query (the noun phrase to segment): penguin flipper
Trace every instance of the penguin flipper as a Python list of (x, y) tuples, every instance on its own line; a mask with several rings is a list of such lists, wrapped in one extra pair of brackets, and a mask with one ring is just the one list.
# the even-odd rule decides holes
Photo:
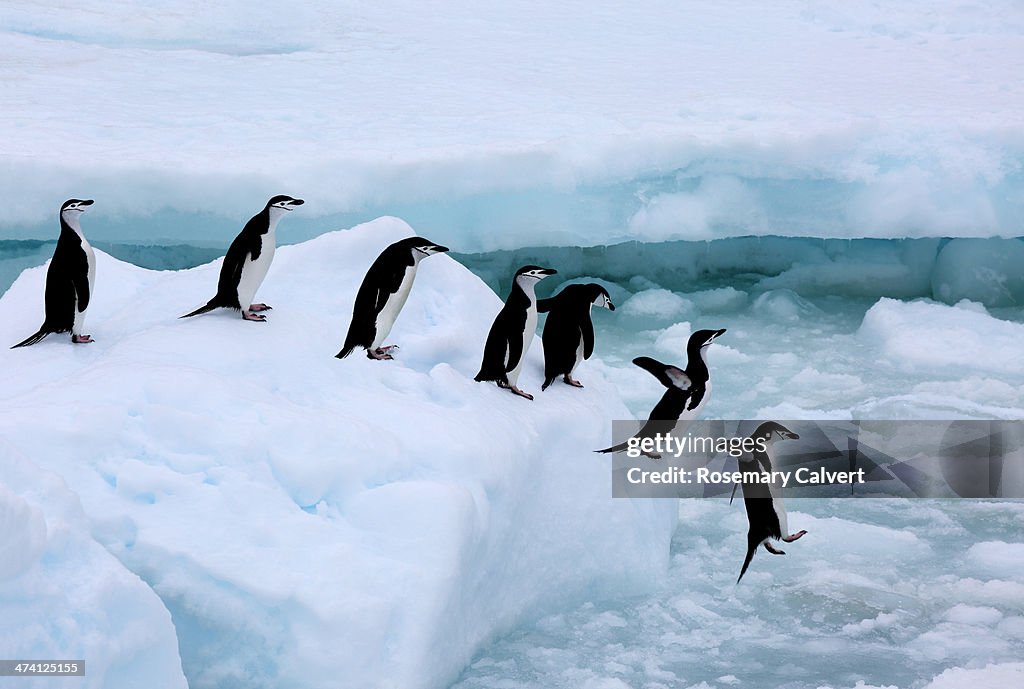
[(595, 345), (595, 334), (593, 324), (590, 318), (586, 316), (580, 324), (580, 333), (584, 349), (583, 356), (585, 360), (590, 358), (593, 353)]
[(659, 380), (667, 388), (677, 388), (681, 390), (686, 390), (692, 387), (692, 382), (685, 372), (676, 366), (665, 364), (650, 357), (638, 357), (632, 360), (632, 363), (646, 370)]
[(506, 373), (514, 370), (519, 363), (523, 353), (523, 341), (521, 337), (510, 337), (506, 339), (507, 345), (507, 360), (504, 365), (504, 369)]
[(42, 328), (40, 330), (19, 343), (12, 346), (11, 349), (29, 346), (37, 343), (46, 337), (50, 332)]
[(87, 308), (90, 302), (90, 289), (88, 277), (88, 263), (84, 251), (79, 251), (80, 259), (76, 261), (75, 269), (71, 271), (71, 280), (75, 294), (78, 312), (84, 312)]

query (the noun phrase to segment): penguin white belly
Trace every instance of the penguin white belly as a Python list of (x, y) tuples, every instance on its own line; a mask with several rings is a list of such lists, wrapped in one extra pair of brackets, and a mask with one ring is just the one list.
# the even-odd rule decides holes
[(256, 292), (262, 283), (268, 272), (276, 249), (276, 244), (273, 237), (269, 233), (263, 237), (263, 246), (259, 257), (254, 261), (247, 255), (244, 261), (237, 290), (238, 299), (242, 310), (247, 310), (253, 302)]
[(408, 299), (416, 273), (417, 265), (408, 266), (397, 291), (391, 295), (378, 315), (376, 321), (376, 333), (370, 349), (375, 349), (381, 346), (385, 338), (387, 338), (400, 312)]
[(527, 355), (527, 353), (535, 335), (538, 317), (536, 306), (532, 304), (527, 311), (527, 318), (522, 336), (523, 340), (522, 352), (518, 362), (513, 370), (509, 372), (507, 377), (510, 385), (517, 386), (518, 378)]
[[(82, 249), (85, 253), (88, 267), (87, 277), (89, 288), (90, 304), (94, 296), (96, 261), (94, 251), (91, 246), (83, 237), (82, 240)], [(72, 331), (72, 335), (79, 335), (84, 327), (86, 314), (88, 307), (80, 311), (78, 308), (78, 299), (76, 294), (75, 301), (74, 321)]]

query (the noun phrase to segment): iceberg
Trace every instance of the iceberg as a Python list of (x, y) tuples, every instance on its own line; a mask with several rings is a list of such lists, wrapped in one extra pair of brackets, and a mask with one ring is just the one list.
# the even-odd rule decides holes
[[(501, 301), (484, 283), (447, 255), (425, 262), (391, 336), (403, 346), (394, 362), (333, 358), (346, 330), (355, 293), (365, 271), (382, 248), (414, 231), (399, 219), (387, 218), (279, 250), (259, 296), (274, 307), (266, 323), (249, 323), (226, 309), (182, 322), (176, 317), (205, 300), (218, 275), (218, 261), (185, 271), (148, 271), (98, 253), (97, 288), (88, 319), (95, 344), (75, 347), (57, 335), (25, 350), (0, 350), (0, 363), (8, 373), (0, 429), (9, 446), (64, 483), (66, 499), (82, 503), (73, 521), (81, 539), (146, 597), (168, 633), (173, 626), (188, 687), (440, 687), (451, 681), (486, 641), (542, 611), (628, 588), (651, 591), (667, 570), (669, 541), (676, 522), (675, 501), (612, 501), (610, 466), (591, 451), (608, 443), (612, 418), (628, 418), (628, 410), (596, 366), (585, 390), (552, 388), (529, 403), (495, 387), (473, 382), (488, 326)], [(9, 340), (38, 325), (45, 267), (27, 269), (0, 300), (0, 321)], [(17, 606), (41, 615), (51, 603), (32, 594), (45, 573), (28, 568)], [(28, 553), (39, 549), (39, 516), (14, 501), (5, 475), (0, 494), (21, 521), (35, 525)], [(538, 390), (543, 374), (539, 342), (531, 351), (522, 379)], [(17, 618), (0, 619), (0, 635), (11, 636)], [(41, 634), (41, 642), (58, 648), (62, 638)], [(104, 688), (139, 686), (110, 680)], [(57, 554), (59, 567), (75, 561)], [(170, 668), (173, 657), (151, 671)]]

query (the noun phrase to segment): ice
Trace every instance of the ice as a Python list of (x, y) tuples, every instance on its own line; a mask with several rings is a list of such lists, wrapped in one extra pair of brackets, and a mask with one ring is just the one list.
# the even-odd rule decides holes
[(1014, 375), (1024, 370), (1024, 348), (1020, 347), (1024, 333), (1024, 324), (1000, 320), (971, 309), (953, 308), (924, 301), (906, 303), (883, 298), (867, 312), (859, 332), (861, 342), (887, 359), (899, 370), (958, 368), (962, 370)]
[(621, 307), (622, 314), (634, 316), (649, 317), (665, 321), (672, 321), (684, 316), (693, 309), (693, 304), (683, 297), (668, 290), (662, 289), (647, 289), (631, 296)]
[[(258, 298), (274, 306), (267, 323), (249, 323), (227, 310), (183, 321), (176, 318), (207, 299), (216, 285), (219, 262), (180, 272), (155, 272), (122, 263), (98, 251), (97, 285), (88, 320), (95, 344), (76, 347), (57, 334), (28, 349), (0, 351), (6, 372), (0, 434), (66, 483), (92, 533), (121, 563), (100, 551), (117, 572), (137, 574), (136, 587), (173, 623), (189, 687), (438, 687), (451, 680), (482, 645), (524, 619), (626, 588), (651, 590), (667, 568), (667, 544), (676, 519), (670, 501), (611, 502), (609, 467), (592, 452), (608, 443), (611, 419), (629, 415), (599, 367), (586, 364), (586, 390), (553, 388), (541, 394), (541, 346), (534, 346), (519, 384), (538, 395), (532, 403), (473, 379), (499, 297), (448, 255), (423, 261), (413, 291), (391, 334), (402, 347), (395, 362), (334, 358), (348, 324), (355, 291), (372, 259), (390, 242), (417, 233), (398, 219), (383, 220), (279, 250)], [(45, 268), (28, 269), (0, 300), (4, 339), (12, 343), (39, 326)], [(4, 500), (6, 519), (28, 526), (36, 519), (19, 502)], [(18, 604), (37, 614), (45, 604), (22, 592)]]
[[(170, 614), (152, 590), (99, 544), (90, 533), (90, 521), (73, 489), (58, 475), (4, 439), (0, 444), (0, 528), (5, 537), (0, 549), (0, 647), (8, 659), (86, 660), (86, 677), (66, 680), (91, 689), (146, 686), (161, 689), (184, 689), (186, 684)], [(20, 686), (42, 688), (55, 686), (52, 677), (11, 679)], [(27, 446), (37, 458), (44, 444), (38, 439)], [(15, 416), (14, 410), (3, 413), (5, 417)]]
[(571, 689), (584, 678), (636, 687), (742, 686), (799, 689), (886, 687), (900, 689), (977, 686), (1005, 688), (1017, 686), (1024, 668), (1018, 661), (1024, 648), (1017, 621), (1024, 615), (1024, 576), (1019, 569), (978, 572), (972, 550), (978, 540), (1004, 541), (1008, 560), (1016, 556), (1023, 516), (1021, 503), (976, 501), (800, 499), (790, 504), (790, 524), (809, 531), (800, 541), (784, 546), (785, 557), (758, 552), (741, 584), (734, 584), (744, 553), (747, 523), (741, 504), (728, 505), (726, 500), (693, 499), (680, 502), (680, 527), (673, 538), (671, 571), (658, 593), (645, 596), (624, 595), (613, 601), (590, 600), (567, 613), (552, 614), (511, 633), (478, 657), (452, 689), (471, 689), (507, 686), (517, 689)]
[(936, 298), (951, 304), (966, 299), (992, 306), (1013, 306), (1024, 305), (1024, 242), (1020, 240), (992, 240), (954, 239), (939, 252), (932, 276), (932, 291)]
[(95, 197), (94, 219), (110, 222), (96, 239), (189, 242), (207, 238), (221, 222), (243, 223), (262, 199), (283, 192), (306, 198), (305, 215), (292, 221), (295, 241), (386, 214), (402, 216), (430, 238), (470, 251), (538, 245), (593, 245), (635, 239), (650, 241), (772, 234), (829, 237), (1019, 237), (1023, 196), (1021, 118), (1024, 8), (1009, 0), (936, 8), (929, 2), (902, 3), (897, 9), (827, 0), (810, 7), (798, 0), (691, 5), (653, 0), (595, 11), (591, 2), (455, 2), (436, 9), (408, 0), (378, 2), (244, 3), (89, 1), (59, 7), (36, 0), (8, 1), (0, 25), (0, 58), (6, 87), (0, 97), (0, 134), (5, 162), (0, 177), (8, 199), (0, 210), (0, 228), (11, 238), (45, 238), (52, 232), (54, 211), (66, 197)]
[(988, 665), (982, 668), (952, 668), (944, 672), (927, 685), (924, 689), (959, 689), (968, 685), (974, 689), (1005, 689), (1009, 687), (1017, 686), (1024, 682), (1024, 663), (1002, 663)]

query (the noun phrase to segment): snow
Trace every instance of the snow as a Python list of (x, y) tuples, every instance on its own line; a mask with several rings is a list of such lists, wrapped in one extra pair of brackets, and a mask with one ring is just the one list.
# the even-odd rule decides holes
[[(383, 220), (280, 250), (258, 297), (273, 306), (266, 323), (249, 323), (227, 310), (183, 321), (176, 317), (206, 300), (216, 284), (220, 261), (182, 272), (154, 272), (121, 263), (98, 251), (97, 287), (88, 318), (96, 344), (75, 347), (56, 334), (32, 348), (0, 351), (0, 365), (12, 374), (1, 393), (0, 433), (46, 471), (61, 477), (81, 505), (80, 528), (117, 557), (120, 576), (142, 578), (163, 603), (135, 578), (139, 590), (173, 623), (189, 687), (437, 687), (454, 677), (483, 643), (540, 611), (626, 588), (648, 590), (663, 576), (675, 516), (672, 501), (611, 501), (609, 468), (591, 452), (607, 443), (611, 419), (629, 415), (611, 385), (587, 365), (587, 390), (553, 389), (541, 394), (541, 346), (533, 348), (520, 384), (538, 394), (532, 404), (473, 378), (499, 297), (447, 255), (426, 259), (391, 336), (403, 346), (395, 362), (335, 358), (361, 277), (380, 249), (414, 231), (398, 219)], [(39, 327), (45, 267), (28, 269), (0, 300), (0, 318), (8, 341)], [(39, 516), (19, 503), (5, 499), (4, 518), (38, 528)], [(74, 635), (50, 632), (44, 641), (58, 648)], [(23, 588), (18, 605), (41, 607)], [(35, 587), (43, 573), (21, 575)]]
[(883, 298), (867, 312), (859, 332), (861, 340), (869, 347), (892, 362), (898, 369), (911, 370), (918, 368), (937, 369), (978, 366), (995, 373), (1014, 375), (1024, 370), (1024, 349), (1019, 345), (1024, 339), (1024, 324), (995, 319), (972, 308), (952, 308), (924, 301), (906, 303)]
[(46, 238), (54, 209), (67, 197), (93, 197), (104, 229), (96, 238), (177, 242), (207, 239), (219, 222), (250, 215), (256, 198), (289, 192), (307, 199), (306, 215), (292, 224), (295, 241), (384, 214), (399, 215), (436, 240), (465, 250), (772, 234), (839, 237), (1018, 236), (1022, 205), (1024, 8), (1009, 0), (934, 6), (925, 0), (884, 7), (835, 0), (682, 4), (663, 0), (622, 3), (457, 1), (438, 8), (407, 0), (259, 4), (88, 0), (73, 5), (13, 0), (0, 18), (0, 131), (4, 160), (0, 180), (7, 192), (0, 225), (10, 237)]
[[(39, 437), (22, 451), (6, 439), (0, 442), (0, 531), (5, 536), (0, 548), (0, 647), (7, 659), (85, 660), (86, 677), (67, 680), (88, 688), (148, 686), (160, 689), (184, 689), (187, 685), (182, 672), (174, 626), (165, 606), (149, 587), (90, 536), (90, 524), (77, 495), (59, 475), (45, 468), (39, 457), (47, 452)], [(18, 686), (43, 688), (55, 686), (53, 678), (18, 678)], [(28, 450), (40, 461), (29, 459)]]

